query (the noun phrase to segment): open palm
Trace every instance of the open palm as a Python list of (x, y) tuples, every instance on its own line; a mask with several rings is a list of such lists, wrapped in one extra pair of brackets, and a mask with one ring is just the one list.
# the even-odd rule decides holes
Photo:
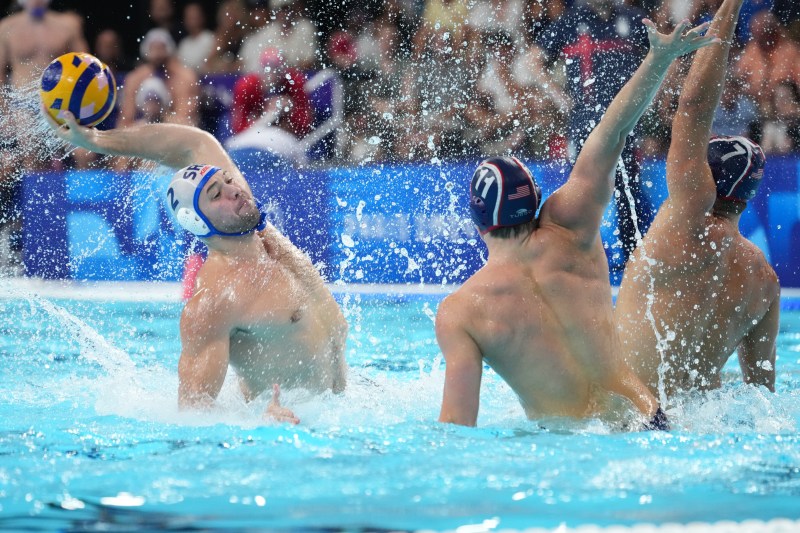
[(659, 33), (656, 26), (650, 19), (642, 19), (647, 28), (650, 47), (654, 55), (665, 58), (671, 61), (683, 55), (720, 41), (715, 35), (704, 32), (710, 25), (709, 21), (687, 31), (690, 21), (684, 20), (678, 24), (670, 34)]

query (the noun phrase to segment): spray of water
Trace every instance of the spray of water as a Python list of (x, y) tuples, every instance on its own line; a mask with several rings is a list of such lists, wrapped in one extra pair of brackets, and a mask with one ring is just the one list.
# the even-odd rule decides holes
[(637, 249), (641, 250), (641, 259), (645, 262), (648, 279), (648, 291), (645, 296), (646, 302), (645, 315), (653, 330), (656, 340), (656, 347), (660, 360), (657, 371), (658, 375), (658, 385), (659, 403), (663, 406), (667, 406), (667, 399), (665, 383), (665, 376), (668, 369), (667, 354), (669, 342), (675, 338), (674, 332), (668, 331), (662, 335), (653, 312), (653, 307), (655, 296), (655, 279), (653, 269), (657, 263), (654, 259), (647, 256), (646, 250), (642, 243), (642, 234), (640, 230), (638, 217), (635, 206), (635, 200), (631, 191), (629, 183), (630, 179), (621, 160), (618, 166), (622, 176), (623, 190), (631, 212), (631, 219), (634, 229)]

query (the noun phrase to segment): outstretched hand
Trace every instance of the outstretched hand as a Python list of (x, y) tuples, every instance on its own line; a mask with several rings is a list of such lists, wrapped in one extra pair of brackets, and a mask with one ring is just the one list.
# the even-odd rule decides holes
[(50, 114), (42, 103), (41, 112), (48, 124), (61, 139), (73, 145), (91, 150), (93, 146), (91, 138), (95, 131), (93, 128), (89, 128), (79, 125), (72, 112), (64, 112), (62, 116), (65, 123), (60, 125)]
[(269, 418), (281, 422), (288, 422), (294, 424), (298, 424), (300, 421), (291, 410), (280, 405), (280, 389), (278, 384), (273, 384), (273, 393), (272, 398), (267, 408), (266, 412), (267, 418)]
[(670, 34), (663, 34), (659, 32), (654, 22), (646, 18), (642, 20), (647, 29), (651, 53), (658, 57), (671, 61), (685, 54), (695, 51), (708, 45), (721, 42), (719, 38), (712, 34), (705, 33), (711, 23), (709, 21), (687, 31), (689, 24), (688, 18), (678, 24)]

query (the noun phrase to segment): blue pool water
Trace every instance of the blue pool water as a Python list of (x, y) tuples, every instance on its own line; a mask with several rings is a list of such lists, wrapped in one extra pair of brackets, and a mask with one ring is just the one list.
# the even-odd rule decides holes
[(339, 295), (352, 328), (347, 352), (352, 374), (345, 394), (314, 397), (294, 390), (283, 396), (303, 421), (299, 427), (261, 423), (265, 398), (245, 406), (230, 382), (223, 389), (218, 413), (190, 415), (176, 411), (179, 303), (104, 303), (34, 297), (23, 293), (0, 302), (0, 529), (56, 529), (325, 528), (450, 529), (468, 525), (489, 529), (566, 526), (789, 518), (800, 519), (800, 312), (795, 301), (785, 301), (778, 351), (777, 394), (742, 385), (734, 360), (726, 369), (723, 389), (703, 396), (684, 398), (668, 411), (675, 429), (669, 433), (625, 433), (602, 421), (525, 420), (512, 392), (490, 371), (484, 380), (478, 429), (436, 424), (443, 379), (433, 332), (433, 316), (441, 296)]

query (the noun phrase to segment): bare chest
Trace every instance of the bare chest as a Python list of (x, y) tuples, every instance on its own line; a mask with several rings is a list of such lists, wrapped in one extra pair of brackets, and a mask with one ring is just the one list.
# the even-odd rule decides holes
[(26, 19), (20, 19), (19, 23), (10, 28), (6, 37), (10, 53), (12, 63), (44, 67), (57, 56), (67, 52), (71, 43), (71, 30), (56, 19), (48, 19), (40, 23), (35, 23)]

